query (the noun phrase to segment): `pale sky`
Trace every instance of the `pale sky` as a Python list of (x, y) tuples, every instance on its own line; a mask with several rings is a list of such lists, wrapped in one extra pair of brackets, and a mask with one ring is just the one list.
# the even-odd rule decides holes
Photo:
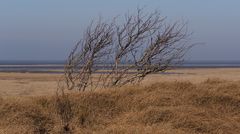
[(240, 0), (37, 0), (0, 0), (0, 60), (64, 60), (71, 49), (80, 38), (85, 28), (91, 20), (100, 15), (105, 18), (110, 18), (113, 16), (133, 11), (138, 7), (142, 7), (146, 6), (145, 11), (147, 12), (156, 9), (160, 10), (163, 16), (167, 16), (169, 21), (180, 20), (187, 20), (189, 25), (189, 30), (194, 32), (192, 39), (193, 42), (204, 42), (204, 45), (195, 46), (186, 59), (191, 60), (240, 60)]

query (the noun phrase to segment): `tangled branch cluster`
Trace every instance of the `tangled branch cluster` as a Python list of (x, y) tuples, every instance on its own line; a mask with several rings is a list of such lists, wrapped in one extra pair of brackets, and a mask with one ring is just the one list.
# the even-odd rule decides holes
[(93, 23), (87, 28), (81, 41), (79, 41), (68, 57), (67, 63), (65, 66), (65, 82), (69, 90), (76, 89), (83, 91), (87, 88), (93, 89), (99, 87), (103, 88), (115, 86), (122, 86), (131, 83), (137, 83), (143, 80), (146, 76), (150, 74), (164, 71), (170, 67), (175, 65), (183, 60), (183, 57), (186, 52), (192, 46), (187, 42), (189, 36), (187, 30), (186, 24), (178, 22), (171, 24), (166, 24), (166, 18), (161, 16), (158, 11), (148, 14), (144, 14), (142, 9), (138, 9), (136, 14), (130, 15), (131, 14), (126, 14), (123, 21), (117, 21), (116, 17), (111, 23), (104, 22), (100, 19), (97, 23)]

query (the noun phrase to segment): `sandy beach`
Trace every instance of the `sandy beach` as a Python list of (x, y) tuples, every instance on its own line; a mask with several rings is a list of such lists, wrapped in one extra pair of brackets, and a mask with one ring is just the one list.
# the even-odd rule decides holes
[[(37, 96), (54, 95), (57, 87), (57, 83), (61, 75), (61, 74), (34, 73), (33, 73), (0, 73), (0, 96), (4, 97), (11, 96)], [(147, 85), (160, 82), (179, 81), (189, 81), (193, 83), (200, 83), (208, 79), (218, 79), (230, 81), (239, 81), (240, 79), (240, 68), (192, 68), (184, 69), (169, 70), (166, 74), (154, 74), (149, 76), (143, 81), (143, 85)]]

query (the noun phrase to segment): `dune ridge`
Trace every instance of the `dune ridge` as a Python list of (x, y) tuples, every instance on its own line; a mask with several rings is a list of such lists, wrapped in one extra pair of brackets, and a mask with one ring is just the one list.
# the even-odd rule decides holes
[[(124, 133), (153, 133), (170, 134), (174, 133), (178, 134), (193, 133), (226, 133), (231, 134), (240, 133), (240, 81), (229, 81), (218, 79), (208, 79), (200, 83), (192, 83), (188, 81), (162, 82), (144, 86), (128, 86), (116, 89), (101, 90), (90, 92), (86, 92), (75, 94), (69, 94), (69, 98), (71, 106), (71, 119), (69, 125), (69, 132), (76, 133), (115, 133), (119, 134)], [(2, 98), (0, 102), (0, 133), (62, 133), (61, 119), (56, 109), (55, 96), (39, 97), (16, 97)]]

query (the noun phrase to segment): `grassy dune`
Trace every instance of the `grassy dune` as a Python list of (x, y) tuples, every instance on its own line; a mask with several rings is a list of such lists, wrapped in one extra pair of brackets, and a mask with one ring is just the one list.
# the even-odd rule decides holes
[[(88, 92), (72, 95), (70, 93), (69, 98), (71, 107), (69, 128), (72, 133), (112, 133), (123, 134), (127, 133), (131, 134), (148, 133), (174, 134), (197, 133), (236, 134), (240, 133), (240, 81), (226, 81), (215, 79), (208, 79), (200, 83), (193, 83), (185, 81), (181, 82), (167, 82), (151, 84), (152, 85), (126, 87), (101, 91)], [(19, 133), (60, 133), (62, 129), (61, 119), (56, 109), (55, 96), (49, 97), (9, 97), (0, 99), (0, 133), (6, 134)]]

